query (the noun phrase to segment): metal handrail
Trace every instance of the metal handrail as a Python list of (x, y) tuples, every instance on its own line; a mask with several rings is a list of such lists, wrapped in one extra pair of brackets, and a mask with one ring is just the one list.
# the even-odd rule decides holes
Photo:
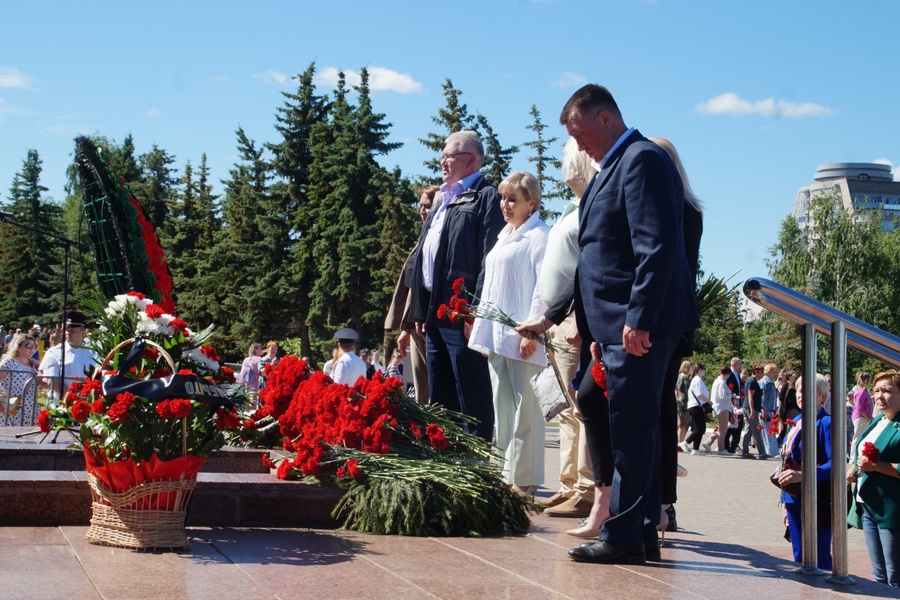
[(840, 321), (845, 324), (847, 335), (847, 345), (864, 354), (896, 367), (900, 367), (900, 337), (884, 331), (841, 311), (806, 296), (790, 288), (764, 278), (750, 278), (744, 282), (743, 292), (746, 297), (755, 303), (793, 322), (800, 324), (811, 323), (819, 334), (830, 336), (832, 323)]
[[(751, 278), (744, 283), (743, 290), (746, 297), (755, 303), (791, 321), (802, 325), (803, 367), (803, 381), (813, 382), (816, 371), (816, 351), (815, 336), (817, 332), (831, 338), (831, 367), (832, 379), (831, 394), (833, 402), (831, 448), (832, 467), (831, 478), (833, 573), (827, 580), (833, 584), (847, 585), (855, 582), (848, 574), (847, 542), (846, 453), (845, 431), (846, 413), (841, 409), (846, 388), (846, 347), (852, 347), (861, 353), (900, 368), (900, 337), (887, 332), (782, 285), (763, 278)], [(817, 567), (816, 549), (817, 523), (816, 509), (817, 497), (815, 469), (802, 469), (802, 484), (803, 538), (802, 542), (803, 566), (797, 572), (809, 575), (824, 574)], [(817, 438), (814, 427), (804, 427), (802, 432), (803, 464), (814, 464), (817, 456)], [(805, 383), (803, 387), (802, 422), (810, 423), (816, 420), (815, 386)]]

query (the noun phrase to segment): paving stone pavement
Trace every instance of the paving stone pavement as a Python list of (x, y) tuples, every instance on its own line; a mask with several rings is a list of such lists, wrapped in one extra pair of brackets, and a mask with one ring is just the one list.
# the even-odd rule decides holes
[[(508, 598), (518, 600), (547, 598), (708, 599), (772, 599), (899, 598), (892, 588), (873, 583), (861, 531), (849, 531), (849, 565), (855, 585), (835, 586), (821, 577), (795, 575), (789, 544), (782, 539), (783, 528), (776, 490), (767, 479), (776, 462), (713, 456), (680, 456), (680, 461), (689, 471), (687, 478), (679, 479), (678, 532), (667, 535), (662, 562), (638, 566), (602, 566), (572, 562), (565, 552), (579, 542), (564, 533), (576, 520), (535, 515), (531, 532), (526, 535), (479, 538), (409, 538), (307, 529), (191, 528), (192, 549), (181, 552), (146, 553), (89, 545), (84, 540), (85, 527), (0, 527), (0, 599), (150, 599), (161, 598), (320, 599)], [(558, 476), (558, 447), (554, 430), (548, 430), (546, 454), (547, 480), (537, 495), (550, 496)]]

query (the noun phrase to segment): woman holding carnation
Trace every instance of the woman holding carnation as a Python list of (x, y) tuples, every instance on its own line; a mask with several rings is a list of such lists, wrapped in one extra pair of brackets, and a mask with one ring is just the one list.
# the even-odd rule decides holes
[[(824, 406), (829, 394), (829, 384), (823, 375), (817, 373), (814, 381), (816, 408), (816, 417), (815, 428), (817, 457), (816, 464), (810, 467), (816, 469), (817, 493), (817, 567), (827, 570), (832, 570), (831, 543), (832, 539), (831, 518), (830, 485), (832, 469), (831, 440), (831, 416), (825, 412)], [(782, 491), (785, 526), (789, 529), (795, 562), (802, 562), (801, 498), (793, 496), (786, 491)], [(783, 451), (784, 455), (793, 459), (794, 464), (802, 466), (803, 445), (801, 441), (803, 422), (799, 417), (796, 425), (788, 434)], [(778, 479), (780, 486), (802, 482), (801, 469), (794, 469), (785, 467)], [(796, 382), (796, 392), (799, 405), (802, 411), (803, 402), (802, 398), (803, 380), (801, 376)]]
[[(469, 339), (469, 347), (488, 356), (495, 416), (497, 445), (504, 455), (504, 479), (519, 492), (531, 492), (544, 481), (544, 419), (529, 380), (547, 364), (546, 350), (532, 337), (524, 338), (512, 328), (492, 320), (477, 318)], [(485, 258), (484, 281), (481, 304), (501, 310), (518, 322), (539, 319), (546, 308), (540, 299), (538, 281), (549, 229), (540, 219), (539, 213), (541, 194), (540, 186), (533, 175), (523, 172), (514, 172), (499, 185), (501, 211), (507, 224), (498, 236), (497, 242)]]
[[(21, 333), (14, 336), (7, 347), (0, 363), (0, 412), (4, 413), (0, 425), (9, 426), (29, 426), (34, 425), (35, 402), (37, 384), (35, 378), (38, 361), (32, 358), (36, 348), (36, 341), (30, 336)], [(10, 406), (12, 398), (18, 398), (20, 403), (16, 405), (17, 414), (4, 414), (15, 407)]]
[(853, 500), (848, 519), (849, 524), (864, 531), (866, 544), (876, 581), (900, 588), (900, 470), (900, 380), (900, 372), (893, 370), (880, 373), (875, 376), (872, 396), (879, 413), (871, 424), (861, 435), (855, 446), (851, 466), (855, 466), (848, 474), (848, 482), (857, 484), (853, 496)]

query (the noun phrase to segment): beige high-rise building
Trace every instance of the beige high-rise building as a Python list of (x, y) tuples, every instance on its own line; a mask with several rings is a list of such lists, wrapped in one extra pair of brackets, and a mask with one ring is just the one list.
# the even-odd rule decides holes
[(875, 163), (831, 163), (819, 165), (815, 177), (815, 183), (799, 189), (792, 213), (802, 227), (807, 227), (809, 220), (809, 205), (811, 198), (818, 194), (828, 194), (834, 191), (847, 209), (852, 208), (860, 220), (868, 217), (879, 210), (881, 214), (881, 228), (885, 231), (891, 232), (900, 227), (900, 181), (894, 181), (890, 165)]

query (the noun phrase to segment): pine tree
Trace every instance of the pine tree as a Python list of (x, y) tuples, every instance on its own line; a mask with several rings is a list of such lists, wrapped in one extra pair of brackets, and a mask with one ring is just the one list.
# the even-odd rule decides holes
[(54, 287), (53, 267), (61, 263), (62, 247), (57, 240), (42, 233), (58, 234), (61, 208), (42, 196), (49, 190), (39, 182), (43, 164), (36, 149), (30, 149), (21, 169), (14, 177), (9, 194), (9, 201), (2, 209), (13, 216), (10, 223), (0, 221), (0, 233), (4, 242), (0, 263), (0, 319), (10, 325), (17, 324), (26, 327), (36, 322), (43, 323), (55, 321), (62, 305), (52, 305), (53, 296), (59, 289)]
[(439, 110), (437, 116), (432, 118), (432, 122), (439, 127), (439, 131), (427, 133), (425, 138), (419, 140), (424, 146), (435, 153), (435, 158), (429, 159), (423, 163), (433, 176), (424, 178), (423, 184), (441, 183), (440, 155), (444, 147), (446, 138), (449, 134), (465, 130), (477, 130), (478, 124), (475, 118), (469, 115), (467, 105), (460, 102), (461, 91), (455, 88), (451, 80), (447, 78), (442, 86), (445, 100), (445, 107)]
[(290, 331), (299, 335), (301, 342), (301, 355), (310, 356), (308, 318), (316, 257), (312, 251), (311, 242), (315, 235), (313, 211), (310, 205), (310, 169), (314, 158), (311, 146), (311, 135), (315, 126), (327, 120), (330, 108), (327, 97), (317, 93), (314, 83), (315, 63), (310, 63), (306, 70), (294, 78), (299, 83), (295, 93), (283, 92), (284, 104), (276, 111), (276, 128), (282, 139), (276, 144), (269, 144), (268, 148), (273, 154), (272, 166), (274, 170), (284, 181), (287, 187), (287, 195), (284, 210), (289, 216), (293, 237), (297, 239), (290, 251), (290, 258), (285, 268), (289, 276), (284, 283), (290, 285), (291, 304), (293, 308)]
[(165, 247), (172, 234), (172, 230), (169, 226), (168, 218), (176, 191), (177, 181), (175, 175), (176, 169), (172, 167), (176, 158), (154, 144), (149, 152), (140, 156), (141, 177), (140, 181), (129, 185), (132, 192), (143, 207), (147, 215), (148, 219), (155, 229)]
[(544, 138), (544, 131), (548, 126), (541, 121), (541, 115), (535, 104), (531, 106), (530, 114), (534, 121), (525, 128), (535, 133), (535, 139), (525, 142), (525, 146), (532, 149), (533, 153), (527, 160), (534, 165), (535, 174), (542, 191), (542, 199), (541, 218), (545, 221), (551, 220), (557, 217), (560, 213), (549, 210), (547, 202), (554, 199), (564, 197), (559, 179), (551, 175), (550, 172), (558, 172), (561, 167), (561, 161), (553, 156), (553, 146), (558, 140), (557, 136), (548, 139)]
[(498, 137), (495, 133), (484, 115), (479, 114), (476, 119), (480, 132), (485, 151), (484, 163), (481, 168), (481, 172), (490, 183), (497, 185), (509, 174), (512, 158), (518, 151), (518, 146), (512, 146), (505, 148), (501, 145)]

